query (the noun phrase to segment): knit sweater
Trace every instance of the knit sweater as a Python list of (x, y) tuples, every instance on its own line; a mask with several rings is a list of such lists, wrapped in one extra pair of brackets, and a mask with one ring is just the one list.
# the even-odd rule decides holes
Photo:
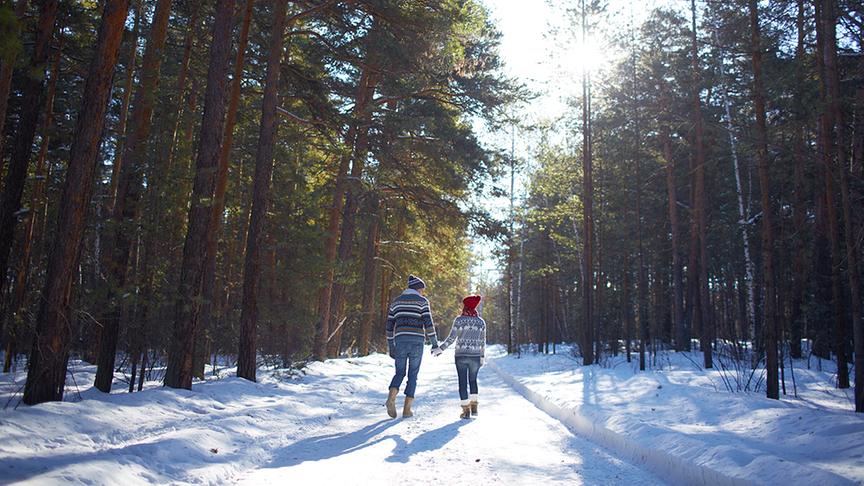
[(407, 289), (390, 304), (386, 325), (386, 334), (388, 345), (392, 345), (397, 336), (402, 339), (415, 339), (421, 341), (428, 339), (434, 347), (438, 347), (437, 335), (430, 309), (428, 300), (417, 291), (412, 289)]
[(443, 351), (455, 342), (455, 355), (458, 357), (462, 356), (467, 357), (485, 357), (486, 329), (486, 323), (482, 318), (471, 316), (460, 316), (455, 319), (449, 335), (440, 347)]

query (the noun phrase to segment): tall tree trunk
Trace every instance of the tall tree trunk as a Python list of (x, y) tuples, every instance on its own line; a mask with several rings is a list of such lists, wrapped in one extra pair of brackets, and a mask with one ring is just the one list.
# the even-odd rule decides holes
[[(833, 125), (833, 137), (834, 143), (832, 149), (836, 156), (836, 164), (829, 168), (833, 178), (839, 179), (843, 213), (847, 266), (847, 275), (850, 289), (852, 326), (853, 330), (855, 355), (855, 398), (856, 412), (864, 412), (864, 330), (862, 318), (861, 284), (858, 261), (858, 248), (855, 223), (852, 212), (852, 202), (849, 185), (849, 173), (850, 167), (847, 162), (846, 131), (842, 106), (840, 83), (838, 69), (836, 36), (837, 0), (825, 0), (824, 11), (824, 49), (826, 81), (828, 98), (828, 107)], [(838, 350), (846, 347), (845, 331), (842, 340), (838, 339)], [(838, 375), (841, 369), (838, 365)], [(845, 350), (842, 357), (845, 359)]]
[(28, 212), (23, 234), (23, 238), (11, 301), (11, 307), (7, 315), (11, 320), (8, 331), (3, 369), (4, 373), (10, 371), (12, 358), (18, 345), (15, 326), (24, 319), (18, 315), (25, 302), (26, 292), (29, 280), (33, 246), (39, 217), (45, 204), (46, 168), (46, 162), (54, 116), (53, 108), (57, 85), (63, 41), (61, 36), (52, 57), (51, 76), (48, 83), (44, 115), (39, 130), (41, 134), (41, 143), (36, 163), (35, 178), (30, 200), (30, 207)]
[(164, 382), (168, 387), (191, 389), (193, 374), (192, 364), (195, 338), (198, 332), (201, 306), (200, 302), (206, 259), (206, 243), (211, 227), (212, 208), (219, 154), (223, 135), (223, 127), (226, 105), (232, 22), (235, 0), (218, 0), (213, 28), (203, 114), (191, 203), (188, 215), (188, 228), (184, 246), (180, 280), (174, 304), (174, 328)]
[(762, 79), (762, 49), (757, 0), (749, 0), (749, 16), (750, 20), (753, 78), (753, 99), (756, 122), (756, 146), (762, 215), (762, 237), (764, 304), (763, 332), (766, 355), (766, 386), (768, 398), (779, 399), (779, 392), (776, 294), (773, 263), (774, 244), (773, 227), (774, 212), (771, 201), (770, 166), (767, 141), (767, 128), (764, 91)]
[(828, 199), (825, 194), (827, 184), (824, 164), (827, 136), (824, 127), (826, 120), (824, 106), (825, 92), (823, 55), (823, 39), (821, 23), (821, 1), (814, 1), (816, 41), (815, 60), (818, 77), (819, 106), (817, 128), (818, 177), (814, 181), (814, 206), (815, 217), (813, 238), (814, 282), (813, 288), (815, 307), (820, 313), (813, 319), (815, 326), (809, 330), (809, 336), (813, 337), (812, 353), (822, 359), (831, 359), (831, 340), (833, 324), (837, 319), (838, 306), (843, 302), (834, 298), (835, 293), (833, 256), (831, 250)]
[[(593, 350), (594, 338), (593, 285), (593, 245), (594, 231), (593, 208), (593, 187), (591, 137), (591, 111), (590, 102), (591, 92), (589, 71), (584, 69), (582, 79), (583, 88), (582, 113), (583, 147), (583, 218), (583, 257), (582, 261), (583, 287), (583, 343), (582, 347), (583, 365), (589, 365), (594, 364), (594, 354)], [(587, 39), (587, 14), (585, 0), (581, 1), (582, 26), (582, 34), (583, 40)]]
[(637, 257), (638, 271), (637, 275), (638, 281), (637, 297), (638, 303), (639, 345), (639, 371), (644, 371), (646, 367), (645, 351), (649, 332), (649, 322), (646, 298), (647, 284), (647, 278), (645, 266), (643, 236), (642, 205), (642, 184), (641, 135), (640, 131), (638, 106), (636, 102), (636, 65), (635, 50), (632, 59), (633, 104), (632, 109), (634, 120), (634, 137), (635, 187), (636, 191), (635, 212), (637, 235)]
[[(724, 79), (721, 86), (726, 122), (726, 126), (730, 147), (730, 154), (733, 164), (737, 202), (745, 269), (746, 297), (745, 315), (748, 332), (748, 337), (752, 342), (756, 342), (756, 325), (755, 272), (754, 264), (751, 257), (749, 232), (750, 216), (744, 201), (744, 192), (742, 184), (736, 138), (732, 121), (731, 106)], [(721, 77), (726, 77), (723, 66), (724, 58), (719, 63)]]
[[(219, 238), (221, 231), (228, 177), (228, 172), (239, 103), (251, 20), (255, 0), (246, 0), (239, 40), (234, 62), (234, 69), (221, 149), (219, 158), (211, 219), (212, 230), (208, 236), (206, 247), (206, 260), (202, 299), (201, 324), (202, 334), (208, 334), (212, 328), (214, 305), (216, 298), (216, 266)], [(205, 360), (203, 352), (195, 352), (194, 374), (203, 380)], [(203, 338), (196, 341), (196, 350), (203, 347)]]
[(680, 231), (678, 217), (676, 184), (675, 179), (675, 161), (672, 151), (667, 118), (667, 124), (661, 128), (661, 135), (664, 157), (666, 161), (666, 178), (669, 220), (671, 237), (672, 271), (672, 316), (675, 335), (675, 347), (677, 351), (689, 351), (689, 340), (686, 329), (683, 306), (683, 275), (679, 249)]
[[(317, 310), (317, 321), (314, 338), (313, 349), (313, 359), (323, 361), (327, 356), (327, 348), (330, 329), (329, 325), (330, 321), (331, 301), (335, 271), (334, 265), (337, 253), (337, 241), (344, 200), (343, 196), (347, 181), (347, 172), (350, 160), (349, 154), (345, 153), (341, 156), (336, 177), (332, 205), (329, 211), (329, 218), (324, 253), (326, 266), (323, 287), (319, 290)], [(354, 136), (355, 126), (350, 126), (347, 137), (350, 141)]]
[(8, 266), (8, 262), (14, 237), (14, 231), (21, 206), (21, 200), (27, 175), (33, 143), (41, 112), (43, 107), (44, 81), (58, 9), (58, 0), (40, 0), (39, 5), (39, 17), (37, 23), (36, 40), (33, 54), (29, 63), (24, 69), (26, 75), (22, 86), (21, 111), (16, 129), (16, 136), (0, 203), (0, 295), (4, 290)]
[(48, 262), (46, 281), (36, 323), (36, 335), (32, 348), (23, 400), (26, 404), (31, 405), (53, 400), (62, 400), (64, 388), (70, 336), (70, 301), (72, 284), (78, 265), (87, 211), (93, 190), (98, 151), (102, 136), (114, 71), (130, 0), (112, 0), (105, 3), (94, 55), (84, 87), (82, 107), (78, 118), (58, 215), (57, 234), (64, 236), (55, 241)]
[(508, 237), (506, 279), (507, 313), (506, 319), (507, 325), (507, 354), (513, 354), (514, 350), (514, 305), (513, 266), (515, 255), (515, 248), (514, 246), (515, 238), (514, 228), (515, 218), (515, 137), (516, 127), (515, 122), (511, 122), (511, 147), (509, 160), (510, 170), (510, 195)]
[(116, 201), (121, 169), (123, 164), (124, 148), (126, 141), (129, 108), (132, 98), (133, 84), (137, 58), (142, 5), (142, 1), (138, 0), (135, 5), (132, 35), (129, 45), (129, 51), (126, 63), (126, 71), (123, 86), (123, 92), (118, 124), (116, 131), (116, 137), (117, 141), (114, 152), (114, 161), (112, 167), (108, 198), (108, 205), (109, 213), (113, 212)]
[[(5, 122), (15, 65), (17, 60), (17, 50), (10, 50), (8, 57), (3, 58), (0, 67), (0, 173), (2, 173), (5, 162), (4, 152), (5, 132)], [(27, 9), (28, 0), (18, 0), (15, 4), (14, 11), (16, 22), (14, 29), (20, 35), (20, 26)]]
[(364, 356), (368, 355), (373, 323), (375, 319), (375, 286), (377, 278), (377, 271), (379, 264), (377, 260), (379, 251), (380, 231), (380, 201), (376, 193), (370, 193), (371, 201), (370, 219), (367, 230), (366, 246), (364, 255), (364, 259), (361, 320), (359, 344), (359, 355)]
[(287, 0), (273, 0), (273, 13), (274, 17), (269, 46), (260, 129), (259, 142), (257, 148), (253, 192), (253, 201), (247, 240), (240, 325), (240, 346), (238, 356), (237, 376), (252, 381), (256, 380), (256, 341), (258, 306), (257, 302), (262, 248), (264, 241), (264, 227), (272, 180), (273, 158), (277, 128), (276, 117), (286, 11), (287, 7)]
[[(358, 136), (359, 123), (355, 121), (350, 125), (345, 138), (347, 148), (342, 154), (335, 180), (335, 185), (333, 195), (333, 203), (329, 211), (329, 219), (324, 253), (326, 266), (324, 286), (319, 290), (317, 323), (313, 348), (313, 359), (323, 361), (328, 355), (328, 341), (330, 334), (331, 311), (333, 302), (335, 270), (338, 252), (337, 245), (340, 234), (340, 225), (344, 208), (346, 191), (348, 187), (348, 169), (351, 162), (356, 140)], [(373, 73), (367, 67), (361, 75), (355, 100), (355, 106), (353, 112), (354, 120), (361, 120), (366, 112), (371, 96), (367, 97), (369, 76)]]
[(691, 156), (689, 162), (690, 173), (688, 190), (690, 207), (689, 218), (689, 230), (686, 283), (685, 320), (686, 330), (688, 337), (688, 347), (691, 347), (690, 337), (701, 333), (701, 319), (696, 316), (700, 314), (698, 287), (698, 230), (697, 219), (693, 210), (695, 202), (695, 185), (694, 181), (695, 167), (695, 158)]
[(804, 0), (797, 0), (797, 16), (796, 20), (797, 38), (796, 53), (795, 57), (797, 66), (796, 71), (795, 114), (796, 122), (794, 138), (794, 226), (796, 235), (793, 264), (793, 287), (790, 305), (790, 357), (795, 358), (802, 358), (801, 338), (804, 316), (802, 308), (805, 298), (808, 275), (806, 260), (806, 249), (804, 236), (806, 229), (807, 209), (805, 205), (805, 179), (806, 149), (805, 132), (806, 116), (803, 102), (806, 66), (804, 43), (806, 35), (804, 26), (805, 14)]
[(695, 326), (700, 330), (700, 344), (703, 354), (703, 363), (705, 368), (713, 368), (713, 360), (711, 342), (712, 331), (710, 324), (710, 303), (708, 291), (707, 246), (706, 236), (707, 230), (705, 202), (705, 162), (703, 134), (704, 130), (700, 96), (701, 78), (699, 70), (695, 0), (691, 0), (691, 12), (692, 24), (691, 41), (692, 97), (693, 122), (695, 127), (694, 136), (694, 156), (695, 160), (694, 183), (694, 202), (693, 209), (696, 222), (695, 228), (697, 233), (695, 237), (698, 242), (698, 272), (694, 298), (697, 304), (694, 309)]
[[(349, 262), (354, 243), (356, 227), (356, 216), (359, 204), (360, 181), (364, 172), (369, 142), (369, 122), (371, 114), (368, 110), (360, 114), (361, 118), (357, 121), (358, 125), (356, 138), (353, 144), (353, 152), (350, 176), (351, 181), (347, 187), (343, 209), (342, 226), (337, 254), (338, 268), (343, 271)], [(331, 303), (331, 311), (329, 328), (334, 329), (343, 318), (346, 288), (345, 284), (340, 279), (336, 279), (333, 284)], [(358, 95), (358, 102), (368, 106), (373, 97), (378, 75), (371, 66), (365, 69), (361, 79)], [(345, 327), (340, 327), (336, 332), (328, 347), (328, 356), (336, 358), (340, 350), (341, 333)]]
[(102, 326), (96, 376), (94, 387), (106, 393), (110, 393), (113, 376), (119, 328), (124, 305), (122, 300), (127, 282), (130, 255), (137, 232), (134, 226), (137, 220), (145, 165), (142, 155), (146, 153), (146, 148), (152, 125), (152, 114), (158, 88), (172, 0), (157, 0), (141, 68), (141, 86), (136, 92), (132, 108), (131, 127), (123, 147), (123, 156), (117, 159), (121, 164), (116, 197), (111, 216), (113, 231), (113, 244), (105, 247), (107, 267), (110, 276), (108, 292), (109, 313)]
[(829, 19), (830, 14), (825, 9), (833, 9), (825, 3), (831, 0), (821, 0), (816, 3), (818, 60), (820, 77), (819, 88), (823, 109), (820, 115), (820, 146), (825, 186), (824, 193), (829, 238), (831, 251), (831, 276), (833, 319), (833, 346), (837, 361), (838, 388), (844, 389), (850, 387), (846, 350), (847, 341), (846, 330), (846, 315), (842, 282), (842, 265), (844, 256), (841, 251), (839, 220), (837, 209), (834, 164), (833, 159), (837, 150), (832, 142), (832, 134), (836, 122), (833, 118), (834, 113), (829, 105), (829, 69), (827, 52), (833, 44), (828, 38), (835, 28), (833, 21)]
[[(860, 85), (856, 90), (855, 103), (855, 114), (853, 124), (852, 151), (852, 170), (853, 174), (858, 173), (858, 177), (864, 177), (864, 85)], [(861, 69), (864, 70), (864, 65)]]
[(201, 2), (190, 2), (189, 25), (185, 35), (183, 53), (180, 64), (172, 107), (166, 117), (168, 129), (164, 132), (168, 142), (160, 144), (156, 152), (156, 156), (149, 165), (147, 191), (145, 198), (146, 211), (142, 219), (142, 237), (141, 268), (138, 274), (138, 285), (141, 289), (141, 303), (138, 307), (134, 322), (138, 329), (133, 334), (133, 353), (141, 357), (142, 372), (140, 376), (143, 384), (143, 369), (146, 357), (147, 325), (156, 291), (155, 282), (156, 259), (159, 252), (160, 241), (164, 236), (158, 227), (163, 220), (163, 200), (166, 180), (173, 158), (180, 121), (186, 102), (185, 96), (189, 79), (188, 75), (194, 40), (198, 35), (200, 27), (199, 17)]
[(631, 362), (632, 323), (633, 307), (631, 292), (630, 276), (631, 270), (630, 256), (628, 253), (624, 258), (623, 291), (622, 289), (624, 303), (623, 308), (623, 313), (625, 352), (627, 363)]

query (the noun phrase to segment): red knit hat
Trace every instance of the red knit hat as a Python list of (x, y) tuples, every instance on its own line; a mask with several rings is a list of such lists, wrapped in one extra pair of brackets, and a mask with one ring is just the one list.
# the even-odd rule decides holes
[(481, 300), (481, 296), (477, 295), (474, 295), (463, 298), (463, 310), (462, 315), (471, 316), (478, 316), (476, 309)]

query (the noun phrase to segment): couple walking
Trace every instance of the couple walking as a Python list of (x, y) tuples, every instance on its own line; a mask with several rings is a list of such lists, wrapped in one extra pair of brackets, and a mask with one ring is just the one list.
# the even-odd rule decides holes
[(478, 295), (464, 297), (462, 314), (455, 319), (449, 335), (445, 341), (439, 345), (428, 301), (424, 295), (426, 286), (422, 279), (410, 274), (407, 287), (390, 305), (386, 325), (386, 333), (390, 357), (395, 360), (395, 373), (390, 385), (386, 406), (389, 417), (396, 418), (396, 398), (403, 379), (408, 376), (402, 417), (411, 417), (419, 369), (422, 361), (424, 342), (428, 339), (432, 345), (431, 354), (436, 357), (455, 342), (455, 362), (459, 384), (458, 388), (462, 412), (460, 418), (467, 419), (477, 414), (478, 402), (477, 373), (485, 361), (486, 325), (476, 310), (482, 298)]

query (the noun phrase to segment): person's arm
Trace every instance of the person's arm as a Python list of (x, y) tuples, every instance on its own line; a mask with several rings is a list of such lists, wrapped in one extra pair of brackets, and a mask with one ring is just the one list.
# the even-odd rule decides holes
[(485, 320), (481, 319), (482, 325), (482, 330), (481, 334), (482, 338), (482, 347), (481, 362), (481, 366), (486, 364), (485, 363), (485, 359), (486, 339), (486, 325)]
[(440, 347), (438, 344), (437, 334), (428, 300), (423, 303), (423, 308), (421, 312), (421, 317), (423, 320), (426, 338), (430, 340), (433, 349)]
[(388, 347), (388, 353), (390, 356), (395, 358), (395, 341), (394, 337), (395, 327), (395, 313), (392, 304), (389, 308), (386, 323), (386, 336)]
[(459, 331), (458, 326), (458, 319), (459, 318), (455, 319), (451, 328), (448, 336), (443, 343), (440, 344), (440, 348), (442, 351), (453, 345), (458, 338)]

